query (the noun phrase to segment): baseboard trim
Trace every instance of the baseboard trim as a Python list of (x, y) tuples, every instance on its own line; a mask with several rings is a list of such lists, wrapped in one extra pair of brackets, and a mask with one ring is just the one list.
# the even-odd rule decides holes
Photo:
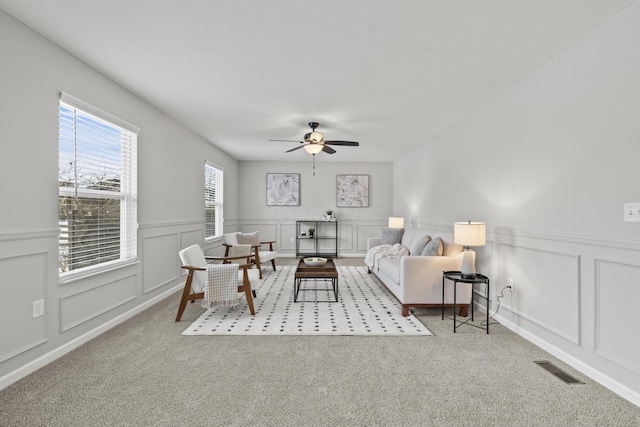
[(571, 366), (608, 389), (622, 397), (640, 408), (640, 393), (622, 384), (573, 356), (508, 320), (498, 314), (493, 317), (502, 325)]
[(182, 290), (184, 286), (184, 281), (159, 295), (101, 325), (47, 353), (24, 365), (0, 378), (0, 391), (5, 388), (61, 357), (101, 334), (125, 321), (150, 307), (174, 293)]

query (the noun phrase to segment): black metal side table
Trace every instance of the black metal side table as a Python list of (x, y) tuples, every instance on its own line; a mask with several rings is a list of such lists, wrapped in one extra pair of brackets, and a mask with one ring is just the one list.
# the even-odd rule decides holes
[[(489, 334), (489, 296), (490, 282), (487, 276), (480, 274), (475, 274), (474, 276), (470, 277), (463, 276), (460, 271), (443, 271), (442, 292), (442, 320), (444, 320), (445, 296), (445, 278), (454, 282), (454, 300), (453, 307), (454, 313), (453, 317), (454, 323), (454, 334), (456, 331), (457, 326), (460, 326), (474, 320), (474, 293), (472, 287), (471, 300), (471, 320), (467, 319), (466, 321), (458, 321), (456, 318), (456, 291), (458, 283), (471, 283), (472, 285), (478, 283), (486, 283), (486, 293), (485, 297), (487, 304), (486, 333)], [(483, 329), (482, 327), (468, 323), (469, 326), (477, 327)]]

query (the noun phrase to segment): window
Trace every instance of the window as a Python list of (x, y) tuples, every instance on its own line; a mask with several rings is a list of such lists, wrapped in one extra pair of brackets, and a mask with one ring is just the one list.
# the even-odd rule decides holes
[(205, 239), (222, 235), (223, 231), (223, 172), (221, 168), (205, 163)]
[(135, 260), (137, 255), (137, 178), (136, 173), (137, 157), (137, 128), (63, 92), (59, 108), (59, 270), (61, 277)]

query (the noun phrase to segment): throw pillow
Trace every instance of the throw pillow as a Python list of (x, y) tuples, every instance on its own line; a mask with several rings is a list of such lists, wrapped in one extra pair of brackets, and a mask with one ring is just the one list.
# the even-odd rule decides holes
[(230, 255), (231, 257), (244, 256), (250, 256), (252, 253), (252, 246), (248, 244), (239, 244), (231, 247), (231, 251)]
[(392, 245), (401, 243), (402, 237), (405, 229), (395, 229), (383, 228), (382, 237), (381, 235), (380, 245), (387, 244)]
[(421, 256), (441, 256), (443, 252), (443, 243), (441, 238), (437, 237), (429, 242), (424, 248), (422, 252), (421, 251)]
[(250, 233), (239, 233), (237, 234), (237, 238), (238, 244), (246, 244), (253, 245), (255, 246), (260, 244), (260, 242), (257, 230), (256, 232)]
[(428, 244), (431, 239), (430, 235), (425, 235), (416, 242), (410, 249), (410, 255), (416, 255), (414, 256), (420, 255), (425, 246)]

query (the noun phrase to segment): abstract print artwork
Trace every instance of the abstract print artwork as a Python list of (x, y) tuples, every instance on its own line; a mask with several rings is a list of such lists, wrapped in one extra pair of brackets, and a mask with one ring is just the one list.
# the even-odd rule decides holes
[(296, 173), (267, 173), (267, 189), (266, 194), (267, 202), (267, 206), (300, 206), (300, 174)]
[(337, 207), (369, 207), (369, 175), (337, 175)]

